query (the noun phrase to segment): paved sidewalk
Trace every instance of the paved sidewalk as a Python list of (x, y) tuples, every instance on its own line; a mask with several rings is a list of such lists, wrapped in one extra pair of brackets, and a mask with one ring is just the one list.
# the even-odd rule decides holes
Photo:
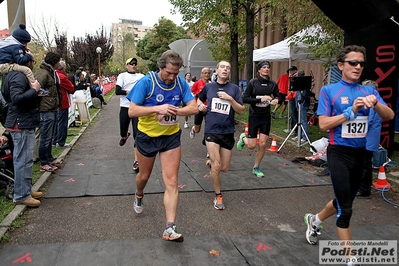
[[(0, 239), (2, 239), (6, 233), (7, 233), (15, 219), (17, 219), (28, 208), (23, 205), (15, 205), (14, 209), (10, 212), (0, 224)], [(46, 183), (50, 176), (51, 177), (52, 173), (48, 172), (44, 172), (37, 182), (32, 186), (32, 190), (39, 191)], [(75, 144), (86, 129), (90, 124), (88, 122), (74, 138), (70, 143), (71, 145)], [(58, 158), (63, 161), (65, 158), (72, 148), (73, 147), (65, 148)], [(101, 110), (100, 109), (92, 116), (92, 121)], [(0, 127), (0, 135), (5, 131), (4, 127)]]

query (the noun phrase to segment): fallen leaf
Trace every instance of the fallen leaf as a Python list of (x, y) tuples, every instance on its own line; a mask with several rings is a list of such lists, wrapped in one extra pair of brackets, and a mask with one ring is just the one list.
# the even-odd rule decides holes
[(215, 250), (212, 250), (209, 252), (211, 255), (220, 256), (220, 252)]

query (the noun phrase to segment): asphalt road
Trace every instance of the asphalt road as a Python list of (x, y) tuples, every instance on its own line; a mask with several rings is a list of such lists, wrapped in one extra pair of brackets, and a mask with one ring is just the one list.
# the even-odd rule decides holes
[[(81, 242), (132, 239), (160, 238), (165, 225), (165, 217), (163, 205), (163, 194), (152, 194), (145, 197), (145, 209), (142, 215), (136, 215), (132, 209), (134, 195), (67, 198), (43, 198), (41, 207), (34, 209), (28, 209), (25, 213), (26, 225), (10, 231), (8, 239), (0, 244), (0, 248), (10, 245), (33, 245), (66, 242)], [(178, 229), (185, 237), (194, 236), (223, 235), (234, 236), (259, 235), (283, 231), (305, 233), (306, 228), (303, 222), (303, 215), (308, 212), (318, 212), (333, 196), (331, 186), (307, 187), (223, 192), (226, 208), (223, 212), (215, 210), (212, 205), (213, 193), (198, 192), (180, 193), (180, 198), (176, 222)], [(76, 143), (66, 158), (66, 162), (70, 160), (122, 160), (133, 157), (133, 141), (131, 137), (123, 147), (119, 147), (119, 96), (113, 96)], [(376, 190), (371, 200), (355, 200), (354, 211), (351, 222), (352, 226), (370, 225), (378, 227), (398, 223), (398, 210), (383, 200)], [(201, 145), (202, 132), (193, 141), (189, 137), (189, 129), (182, 129), (182, 148), (184, 156), (206, 156), (205, 146)], [(232, 156), (252, 156), (255, 155), (247, 150), (239, 153), (235, 148)], [(334, 228), (334, 218), (324, 222), (324, 227)], [(51, 184), (51, 177), (41, 190), (45, 192)], [(263, 169), (267, 176), (267, 172), (274, 169)], [(222, 178), (228, 178), (228, 172)], [(241, 132), (236, 132), (237, 139)], [(193, 124), (193, 116), (189, 121)], [(267, 160), (267, 154), (263, 160)], [(292, 175), (296, 174), (294, 169)]]

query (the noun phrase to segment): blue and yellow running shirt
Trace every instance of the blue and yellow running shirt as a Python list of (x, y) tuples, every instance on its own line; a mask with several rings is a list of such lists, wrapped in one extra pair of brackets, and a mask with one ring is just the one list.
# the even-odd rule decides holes
[[(167, 104), (173, 105), (179, 107), (182, 102), (186, 104), (194, 99), (189, 86), (183, 77), (177, 76), (175, 80), (169, 85), (165, 84), (158, 76), (158, 72), (150, 72), (144, 77), (138, 81), (133, 90), (132, 89), (126, 97), (132, 102), (140, 106), (153, 106)], [(177, 133), (180, 129), (179, 121), (176, 115), (165, 117), (161, 122), (155, 117), (155, 113), (145, 116), (139, 117), (138, 130), (146, 134), (151, 137), (158, 137), (164, 135), (171, 135)]]
[[(372, 86), (364, 86), (357, 83), (351, 83), (341, 80), (337, 83), (323, 86), (320, 92), (318, 104), (317, 115), (330, 117), (342, 114), (346, 108), (353, 105), (354, 100), (359, 97), (364, 97), (373, 94), (375, 95), (379, 103), (386, 105), (376, 89)], [(371, 109), (365, 109), (363, 106), (358, 113), (357, 118), (351, 121), (346, 121), (342, 124), (330, 130), (329, 135), (329, 145), (340, 145), (358, 148), (366, 147), (366, 137), (368, 130), (368, 117)]]

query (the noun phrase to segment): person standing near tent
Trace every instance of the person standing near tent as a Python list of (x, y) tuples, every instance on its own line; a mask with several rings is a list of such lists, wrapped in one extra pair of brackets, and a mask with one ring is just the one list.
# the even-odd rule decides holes
[(286, 99), (289, 89), (289, 77), (294, 76), (297, 72), (297, 68), (296, 66), (292, 66), (286, 71), (288, 72), (282, 75), (278, 78), (277, 83), (279, 90), (279, 95), (278, 102), (273, 111), (271, 114), (272, 117), (275, 118), (275, 113), (283, 103), (283, 106), (279, 118), (284, 118), (283, 114), (287, 106), (288, 102)]
[[(394, 118), (394, 112), (387, 106), (378, 92), (373, 86), (365, 86), (358, 84), (366, 59), (366, 50), (363, 46), (349, 45), (341, 49), (336, 57), (338, 67), (343, 76), (339, 82), (322, 87), (320, 93), (317, 113), (319, 117), (319, 126), (322, 131), (329, 131), (329, 144), (327, 150), (327, 161), (330, 172), (330, 176), (334, 192), (335, 198), (327, 203), (322, 211), (316, 214), (305, 213), (304, 220), (307, 227), (305, 236), (308, 243), (313, 245), (317, 244), (317, 238), (320, 234), (320, 224), (330, 216), (336, 215), (336, 225), (339, 240), (346, 242), (352, 240), (350, 225), (350, 221), (352, 214), (352, 205), (359, 187), (362, 177), (364, 162), (364, 157), (358, 154), (364, 154), (366, 142), (366, 135), (368, 127), (368, 117), (372, 108), (381, 118), (390, 120)], [(347, 259), (357, 259), (352, 256)]]
[(279, 90), (276, 82), (270, 79), (270, 63), (267, 61), (260, 61), (257, 67), (258, 71), (258, 78), (251, 79), (245, 92), (244, 91), (243, 102), (250, 104), (248, 120), (248, 135), (242, 133), (237, 143), (237, 149), (241, 151), (245, 145), (251, 150), (255, 148), (257, 144), (257, 135), (259, 131), (259, 147), (256, 153), (255, 161), (252, 172), (258, 177), (264, 177), (264, 174), (260, 171), (259, 166), (264, 156), (266, 148), (266, 143), (269, 136), (271, 123), (270, 109), (270, 105), (274, 105), (277, 104), (279, 95)]

